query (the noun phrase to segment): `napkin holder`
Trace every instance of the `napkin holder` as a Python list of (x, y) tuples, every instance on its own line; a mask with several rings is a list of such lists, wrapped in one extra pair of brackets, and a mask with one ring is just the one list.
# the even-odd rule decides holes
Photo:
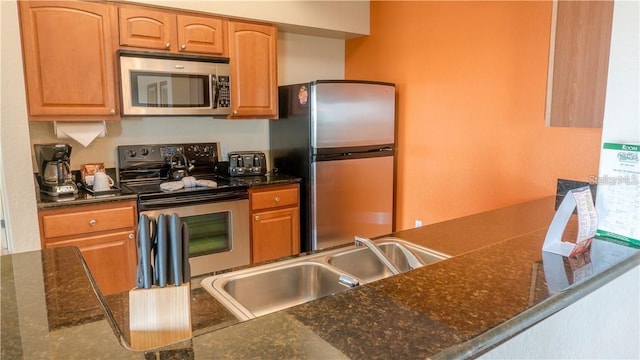
[(190, 297), (190, 282), (178, 286), (170, 285), (163, 287), (154, 287), (147, 289), (133, 289), (129, 291), (129, 311), (130, 347), (134, 350), (148, 350), (187, 340), (192, 338), (192, 331)]

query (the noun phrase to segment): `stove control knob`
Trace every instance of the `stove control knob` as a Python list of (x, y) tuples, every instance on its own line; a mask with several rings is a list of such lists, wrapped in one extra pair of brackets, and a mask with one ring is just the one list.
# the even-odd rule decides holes
[(211, 154), (211, 150), (210, 146), (204, 146), (203, 151), (205, 155), (206, 156), (210, 156)]
[(128, 155), (128, 156), (132, 158), (136, 157), (137, 154), (135, 150), (129, 150)]
[(149, 150), (146, 148), (142, 148), (141, 147), (140, 152), (142, 156), (147, 156), (149, 154)]
[(197, 157), (200, 153), (200, 147), (198, 145), (194, 145), (191, 150), (192, 150), (192, 151)]

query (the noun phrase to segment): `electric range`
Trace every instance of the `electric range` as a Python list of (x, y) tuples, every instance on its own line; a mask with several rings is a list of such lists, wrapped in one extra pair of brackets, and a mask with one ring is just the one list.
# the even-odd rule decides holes
[[(137, 194), (139, 210), (148, 210), (177, 205), (183, 206), (203, 202), (222, 201), (248, 198), (248, 184), (232, 180), (226, 177), (216, 174), (215, 169), (219, 156), (219, 143), (185, 143), (183, 144), (147, 144), (118, 146), (118, 169), (117, 178), (119, 183)], [(163, 191), (160, 184), (181, 181), (173, 176), (179, 170), (185, 170), (184, 175), (191, 176), (198, 180), (207, 180), (216, 182), (216, 187), (202, 186), (193, 186), (171, 191)]]
[[(162, 216), (177, 215), (188, 228), (189, 238), (189, 260), (192, 276), (250, 264), (250, 236), (248, 187), (246, 183), (235, 182), (215, 174), (215, 166), (218, 161), (219, 148), (217, 143), (186, 143), (184, 144), (149, 144), (118, 146), (118, 172), (117, 177), (121, 185), (129, 189), (137, 194), (139, 215), (157, 219)], [(171, 191), (165, 191), (161, 185), (177, 185), (192, 184), (191, 180), (182, 176), (193, 177), (197, 180), (208, 180), (200, 183), (210, 186), (190, 186)]]

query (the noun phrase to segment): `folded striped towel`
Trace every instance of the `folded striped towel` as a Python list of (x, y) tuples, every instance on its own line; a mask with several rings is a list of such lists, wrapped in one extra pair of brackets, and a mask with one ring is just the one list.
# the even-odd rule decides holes
[(197, 186), (210, 187), (214, 188), (217, 187), (217, 183), (215, 181), (209, 180), (197, 180), (196, 182)]
[(164, 182), (160, 184), (160, 186), (161, 190), (166, 191), (172, 191), (179, 190), (183, 188), (184, 188), (184, 183), (181, 181), (174, 181), (170, 182)]

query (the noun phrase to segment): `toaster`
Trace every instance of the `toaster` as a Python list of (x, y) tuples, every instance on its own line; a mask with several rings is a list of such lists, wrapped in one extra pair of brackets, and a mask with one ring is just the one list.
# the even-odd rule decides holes
[(263, 152), (249, 151), (242, 151), (240, 152), (230, 152), (228, 155), (229, 159), (228, 172), (225, 171), (227, 176), (255, 176), (266, 175), (266, 157)]

